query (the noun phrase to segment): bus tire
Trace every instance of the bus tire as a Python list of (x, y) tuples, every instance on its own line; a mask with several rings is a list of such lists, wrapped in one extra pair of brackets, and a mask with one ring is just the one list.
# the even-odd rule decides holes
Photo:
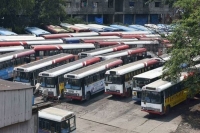
[(89, 101), (91, 97), (91, 93), (89, 92), (87, 92), (86, 96), (86, 100)]
[(165, 114), (168, 115), (170, 111), (170, 105), (167, 105), (166, 109)]
[(132, 92), (130, 87), (129, 89), (128, 87), (127, 92), (127, 97), (131, 97)]

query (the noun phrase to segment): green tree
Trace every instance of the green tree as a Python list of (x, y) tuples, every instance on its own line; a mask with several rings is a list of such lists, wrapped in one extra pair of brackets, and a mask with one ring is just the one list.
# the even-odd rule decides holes
[(181, 72), (186, 72), (194, 74), (192, 75), (194, 76), (189, 76), (186, 80), (185, 85), (189, 88), (191, 93), (189, 94), (194, 94), (195, 91), (200, 89), (199, 82), (200, 81), (199, 70), (197, 67), (193, 67), (197, 64), (200, 63), (200, 59), (196, 58), (200, 53), (200, 41), (199, 43), (200, 35), (200, 0), (178, 0), (174, 1), (169, 1), (174, 4), (174, 8), (178, 10), (175, 12), (181, 15), (181, 19), (177, 21), (178, 25), (175, 30), (173, 34), (169, 36), (169, 40), (174, 44), (172, 49), (171, 50), (171, 56), (170, 60), (166, 63), (164, 69), (165, 69), (165, 73), (163, 74), (163, 78), (173, 81), (176, 81), (180, 76)]
[(60, 19), (64, 19), (66, 17), (66, 13), (64, 7), (65, 9), (65, 1), (63, 0), (35, 0), (35, 9), (33, 15), (33, 20), (34, 24), (42, 24), (40, 23), (47, 24), (60, 24)]

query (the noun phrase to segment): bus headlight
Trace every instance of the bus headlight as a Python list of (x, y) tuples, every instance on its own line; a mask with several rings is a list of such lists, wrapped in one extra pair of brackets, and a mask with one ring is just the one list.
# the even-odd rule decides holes
[(75, 94), (78, 96), (79, 96), (79, 94)]

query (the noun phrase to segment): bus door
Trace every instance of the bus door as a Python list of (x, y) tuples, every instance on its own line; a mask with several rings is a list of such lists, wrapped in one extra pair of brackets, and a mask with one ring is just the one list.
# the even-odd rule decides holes
[(81, 84), (82, 92), (82, 96), (85, 100), (85, 85), (89, 84), (88, 83), (88, 80), (85, 80), (90, 78), (85, 78), (81, 80)]

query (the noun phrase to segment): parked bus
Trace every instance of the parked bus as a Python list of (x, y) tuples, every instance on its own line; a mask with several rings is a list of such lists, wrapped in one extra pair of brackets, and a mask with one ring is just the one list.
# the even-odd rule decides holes
[(17, 34), (13, 32), (2, 27), (0, 27), (0, 35), (8, 36), (13, 35), (17, 35)]
[(28, 63), (32, 60), (31, 58), (35, 52), (36, 51), (28, 49), (26, 50), (22, 50), (8, 53), (0, 55), (0, 79), (9, 79), (13, 78), (13, 71), (14, 67), (22, 65), (26, 63)]
[(155, 69), (139, 74), (135, 76), (133, 76), (133, 82), (132, 95), (132, 99), (138, 101), (142, 100), (141, 99), (141, 95), (142, 87), (155, 81), (161, 78), (163, 71), (163, 67), (160, 67)]
[(139, 38), (137, 39), (146, 37), (151, 38), (149, 37), (153, 38), (157, 37), (155, 38), (160, 37), (162, 37), (158, 34), (121, 34), (121, 38)]
[(35, 41), (46, 40), (42, 37), (21, 37), (23, 38), (19, 37), (7, 38), (3, 37), (5, 38), (1, 38), (1, 36), (0, 35), (0, 42), (3, 41)]
[(56, 55), (50, 57), (29, 63), (21, 66), (17, 67), (14, 68), (14, 77), (13, 81), (16, 82), (28, 85), (34, 86), (38, 81), (38, 74), (43, 71), (46, 70), (59, 66), (72, 61), (74, 60), (74, 55), (70, 54), (67, 54), (64, 53)]
[(71, 33), (72, 31), (64, 29), (59, 26), (50, 25), (46, 25), (45, 28), (50, 32), (54, 34), (63, 33)]
[(151, 51), (158, 54), (159, 48), (160, 50), (160, 45), (162, 45), (158, 42), (160, 41), (155, 40), (153, 41), (135, 41), (123, 42), (120, 44), (125, 44), (130, 46), (130, 48), (137, 48), (135, 47), (139, 48), (142, 47), (147, 49), (147, 51)]
[(95, 49), (95, 48), (94, 44), (88, 43), (83, 43), (79, 44), (64, 44), (48, 45), (35, 45), (31, 47), (35, 50), (35, 57), (38, 58), (43, 58), (57, 54), (62, 53), (67, 53), (77, 55), (77, 59), (78, 57), (78, 53)]
[(122, 64), (123, 63), (122, 60), (114, 58), (115, 59), (111, 59), (97, 63), (93, 65), (74, 71), (64, 75), (65, 81), (65, 89), (66, 89), (64, 93), (65, 97), (69, 99), (84, 100), (89, 100), (92, 95), (104, 90), (105, 85), (104, 81), (105, 77), (105, 72), (108, 70), (118, 66)]
[(114, 58), (118, 58), (122, 59), (124, 64), (125, 64), (139, 60), (140, 60), (147, 57), (147, 50), (144, 48), (132, 48), (134, 49), (130, 49), (114, 52), (112, 52), (107, 54), (97, 55), (97, 56), (102, 58), (102, 60), (106, 60)]
[(44, 30), (37, 27), (26, 27), (25, 30), (25, 32), (29, 34), (33, 34), (37, 36), (45, 35), (48, 34), (52, 34), (49, 32)]
[(65, 110), (53, 107), (48, 107), (50, 108), (41, 109), (43, 110), (38, 111), (39, 123), (39, 129), (38, 133), (75, 133), (76, 127), (76, 117), (74, 113), (70, 111)]
[(24, 47), (22, 46), (14, 46), (10, 47), (1, 47), (0, 50), (0, 54), (5, 54), (6, 53), (15, 51), (24, 50)]
[(39, 93), (43, 95), (44, 99), (49, 98), (47, 97), (56, 98), (63, 98), (64, 94), (64, 74), (68, 73), (70, 72), (81, 68), (95, 63), (100, 61), (100, 58), (96, 57), (87, 57), (76, 61), (70, 62), (72, 63), (65, 64), (61, 66), (39, 73), (39, 77), (40, 81), (38, 82), (42, 85), (41, 86), (39, 90)]
[(184, 101), (188, 98), (189, 90), (185, 87), (183, 82), (184, 78), (188, 76), (188, 74), (186, 73), (182, 73), (180, 78), (178, 82), (171, 82), (160, 79), (147, 85), (142, 88), (142, 89), (141, 110), (149, 113), (150, 114), (160, 114), (158, 115), (168, 114), (171, 108)]
[(117, 28), (123, 31), (129, 32), (133, 31), (137, 31), (139, 30), (128, 27), (120, 25), (114, 25), (116, 24), (112, 25), (109, 26), (116, 28)]
[(139, 30), (142, 31), (150, 31), (150, 29), (146, 27), (141, 25), (135, 25), (137, 24), (133, 25), (129, 25), (130, 28), (134, 28)]
[(99, 34), (95, 32), (85, 32), (83, 33), (67, 33), (57, 34), (43, 35), (41, 36), (44, 37), (46, 39), (53, 39), (66, 38), (66, 39), (70, 37), (85, 37), (98, 36)]
[(53, 44), (59, 44), (63, 43), (62, 39), (49, 39), (47, 40), (32, 41), (4, 41), (0, 42), (0, 47), (15, 46), (22, 46), (27, 49), (30, 49), (31, 45), (38, 45)]
[(102, 48), (100, 48), (92, 50), (79, 53), (79, 57), (82, 58), (90, 56), (94, 56), (107, 53), (118, 51), (124, 50), (129, 48), (129, 45), (115, 45), (111, 46)]
[(72, 25), (74, 26), (70, 26), (68, 27), (76, 33), (85, 32), (90, 32), (89, 28), (84, 28), (76, 26)]
[(129, 97), (132, 95), (132, 91), (133, 85), (132, 78), (133, 76), (158, 67), (162, 64), (159, 60), (151, 58), (147, 59), (145, 59), (124, 65), (110, 70), (106, 71), (106, 80), (105, 93), (107, 94), (123, 96)]

